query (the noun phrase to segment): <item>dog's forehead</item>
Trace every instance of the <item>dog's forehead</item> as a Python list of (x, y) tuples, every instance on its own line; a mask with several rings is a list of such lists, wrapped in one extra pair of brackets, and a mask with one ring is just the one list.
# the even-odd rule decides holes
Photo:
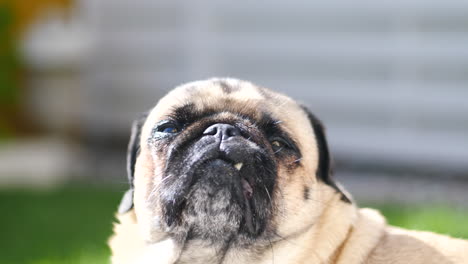
[(260, 119), (262, 115), (267, 113), (275, 119), (283, 121), (288, 114), (293, 114), (298, 115), (302, 111), (295, 101), (286, 96), (261, 87), (256, 86), (249, 82), (233, 79), (208, 79), (210, 80), (199, 81), (181, 85), (162, 98), (153, 110), (151, 116), (155, 121), (162, 120), (173, 114), (178, 109), (191, 104), (193, 110), (201, 112), (205, 110), (209, 110), (217, 112), (230, 111), (235, 113), (248, 114), (253, 117)]
[(188, 105), (193, 106), (196, 111), (208, 110), (221, 112), (226, 111), (244, 114), (260, 119), (266, 114), (275, 120), (279, 121), (280, 127), (290, 134), (298, 141), (311, 146), (315, 145), (314, 133), (306, 114), (299, 104), (289, 97), (280, 93), (261, 87), (255, 85), (249, 82), (235, 79), (226, 78), (222, 79), (217, 78), (207, 80), (192, 82), (177, 87), (162, 98), (149, 114), (143, 130), (143, 139), (145, 134), (149, 135), (152, 128), (156, 123), (173, 115), (176, 110)]

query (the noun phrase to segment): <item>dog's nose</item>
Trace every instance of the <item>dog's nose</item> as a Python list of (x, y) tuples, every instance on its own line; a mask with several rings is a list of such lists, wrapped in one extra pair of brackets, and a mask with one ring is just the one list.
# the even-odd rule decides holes
[(241, 133), (240, 129), (232, 125), (228, 124), (221, 123), (217, 123), (210, 126), (204, 131), (203, 135), (209, 135), (221, 138), (221, 140), (227, 140), (228, 138), (241, 135)]

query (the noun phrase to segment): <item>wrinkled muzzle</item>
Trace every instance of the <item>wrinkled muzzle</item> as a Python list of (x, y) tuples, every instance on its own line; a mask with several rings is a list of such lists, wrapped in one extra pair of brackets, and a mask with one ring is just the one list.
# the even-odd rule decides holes
[(252, 238), (258, 236), (264, 231), (273, 208), (272, 198), (276, 175), (276, 162), (270, 150), (253, 141), (250, 134), (231, 124), (216, 123), (208, 126), (198, 138), (192, 139), (177, 143), (169, 150), (165, 169), (159, 192), (165, 224), (174, 231), (183, 227), (189, 229), (193, 236), (203, 236), (204, 238), (217, 239), (228, 234), (242, 234)]

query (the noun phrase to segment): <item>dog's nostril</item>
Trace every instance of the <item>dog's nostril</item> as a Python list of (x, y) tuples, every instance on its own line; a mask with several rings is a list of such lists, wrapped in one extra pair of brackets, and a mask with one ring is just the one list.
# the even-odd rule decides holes
[(240, 129), (232, 125), (228, 124), (219, 123), (210, 126), (205, 130), (203, 134), (206, 135), (210, 135), (219, 137), (223, 140), (225, 140), (231, 137), (242, 135)]

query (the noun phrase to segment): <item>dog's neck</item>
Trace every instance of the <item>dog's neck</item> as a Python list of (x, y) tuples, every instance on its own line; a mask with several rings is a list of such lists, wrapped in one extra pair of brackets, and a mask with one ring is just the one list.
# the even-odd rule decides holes
[[(240, 249), (231, 247), (227, 245), (215, 247), (204, 242), (195, 240), (185, 243), (176, 243), (170, 237), (149, 245), (144, 243), (135, 236), (137, 230), (129, 230), (137, 228), (133, 211), (124, 217), (118, 216), (122, 224), (117, 224), (115, 228), (116, 234), (110, 242), (114, 252), (122, 252), (120, 256), (113, 255), (115, 260), (124, 261), (112, 263), (142, 263), (181, 264), (188, 263), (195, 264), (199, 263), (208, 264), (212, 263), (221, 264), (228, 264), (249, 263), (253, 264), (274, 263), (339, 263), (350, 256), (361, 259), (365, 257), (368, 252), (362, 252), (360, 257), (358, 252), (347, 252), (346, 241), (355, 238), (354, 231), (359, 225), (362, 214), (354, 204), (350, 204), (339, 201), (340, 196), (334, 196), (328, 206), (318, 220), (306, 231), (292, 235), (271, 243), (267, 246), (253, 247)], [(376, 230), (380, 230), (381, 223), (377, 223)], [(129, 243), (132, 248), (128, 248)], [(122, 248), (124, 244), (126, 248)]]
[[(207, 244), (202, 241), (195, 240), (187, 243), (173, 253), (179, 257), (172, 259), (171, 264), (218, 264), (263, 263), (325, 263), (337, 257), (343, 243), (346, 239), (357, 216), (357, 211), (355, 207), (346, 203), (339, 202), (340, 197), (336, 196), (331, 199), (335, 199), (322, 215), (319, 221), (303, 232), (294, 234), (277, 241), (270, 244), (242, 249), (236, 248), (231, 248), (227, 245), (216, 247)], [(310, 251), (315, 252), (312, 260)]]

